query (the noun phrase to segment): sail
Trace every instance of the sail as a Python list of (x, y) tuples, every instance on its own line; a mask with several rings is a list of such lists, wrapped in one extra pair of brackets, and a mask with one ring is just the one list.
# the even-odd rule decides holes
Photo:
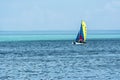
[(76, 38), (76, 42), (81, 41), (86, 42), (87, 32), (86, 24), (85, 21), (82, 21), (81, 24), (80, 29), (78, 33)]
[(84, 42), (86, 42), (87, 34), (87, 29), (85, 21), (82, 21), (82, 29), (84, 36)]
[(80, 41), (79, 40), (80, 33), (79, 31), (76, 38), (76, 42)]

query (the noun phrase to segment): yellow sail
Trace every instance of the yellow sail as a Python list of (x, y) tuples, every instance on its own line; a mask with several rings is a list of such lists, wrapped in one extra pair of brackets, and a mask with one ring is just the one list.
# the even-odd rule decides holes
[(87, 33), (87, 29), (85, 21), (82, 20), (82, 26), (84, 38), (84, 42), (86, 42)]

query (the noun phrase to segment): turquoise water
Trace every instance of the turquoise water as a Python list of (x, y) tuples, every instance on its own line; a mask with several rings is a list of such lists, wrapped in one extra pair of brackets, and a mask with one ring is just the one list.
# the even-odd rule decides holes
[(75, 38), (74, 37), (74, 35), (3, 35), (1, 36), (0, 37), (0, 41), (15, 41), (28, 40), (67, 40)]
[[(76, 35), (0, 35), (0, 41), (20, 41), (23, 40), (21, 41), (27, 40), (31, 40), (29, 41), (34, 40), (74, 40), (76, 37)], [(105, 39), (112, 38), (110, 39), (116, 38), (120, 38), (120, 35), (110, 35), (106, 34), (104, 35), (89, 35), (88, 34), (87, 39)]]
[[(23, 31), (0, 31), (0, 41), (24, 41), (39, 40), (75, 40), (77, 33), (77, 31), (25, 31), (27, 32)], [(109, 39), (118, 38), (119, 40), (120, 36), (120, 31), (118, 30), (108, 30), (110, 31), (106, 30), (100, 30), (96, 31), (90, 30), (89, 32), (88, 30), (87, 40), (90, 39)]]

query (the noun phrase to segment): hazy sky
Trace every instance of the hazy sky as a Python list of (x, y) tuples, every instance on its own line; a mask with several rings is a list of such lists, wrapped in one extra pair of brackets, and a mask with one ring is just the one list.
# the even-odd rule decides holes
[(76, 30), (79, 28), (81, 21), (81, 20), (85, 20), (87, 24), (87, 28), (90, 30), (95, 30), (93, 29), (102, 30), (113, 30), (111, 29), (117, 30), (119, 29), (120, 31), (120, 0), (0, 0), (0, 31), (4, 31), (8, 30), (15, 31), (23, 31), (21, 30), (27, 31), (52, 30)]

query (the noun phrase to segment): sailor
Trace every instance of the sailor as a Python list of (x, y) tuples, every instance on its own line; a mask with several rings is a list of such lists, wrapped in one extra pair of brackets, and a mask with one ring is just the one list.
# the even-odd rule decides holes
[(75, 42), (72, 43), (75, 44)]
[(83, 40), (81, 39), (78, 41), (81, 43), (83, 43)]

